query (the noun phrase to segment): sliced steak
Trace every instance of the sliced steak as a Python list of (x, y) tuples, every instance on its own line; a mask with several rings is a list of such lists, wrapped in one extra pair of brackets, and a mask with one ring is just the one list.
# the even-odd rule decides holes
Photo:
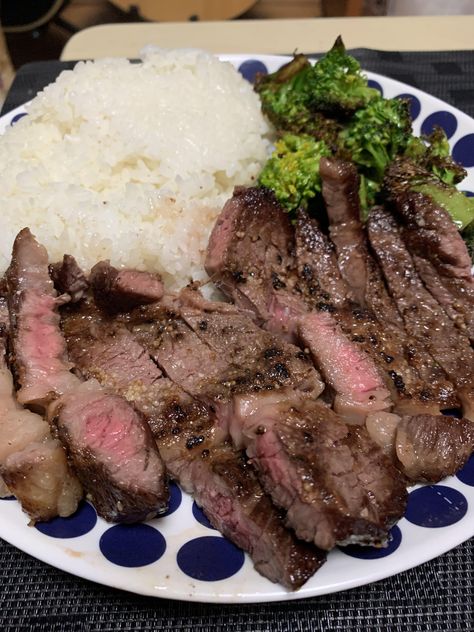
[(49, 426), (40, 416), (21, 407), (15, 399), (12, 376), (6, 365), (5, 358), (4, 338), (0, 336), (0, 477), (4, 480), (9, 492), (15, 495), (32, 521), (47, 520), (59, 515), (65, 517), (74, 513), (82, 496), (82, 490), (78, 480), (71, 472), (67, 463), (65, 451), (57, 440), (51, 437)]
[(217, 220), (210, 237), (205, 265), (206, 271), (219, 288), (241, 308), (253, 310), (260, 323), (267, 322), (272, 316), (270, 309), (275, 293), (286, 287), (285, 276), (289, 265), (292, 261), (291, 248), (293, 233), (289, 218), (277, 201), (272, 192), (266, 189), (256, 187), (252, 188), (236, 187), (233, 197), (227, 202)]
[[(324, 197), (329, 220), (329, 233), (335, 246), (339, 268), (349, 288), (355, 288), (357, 304), (366, 308), (340, 314), (342, 328), (353, 341), (359, 341), (364, 350), (373, 358), (382, 373), (393, 380), (392, 390), (398, 410), (413, 413), (437, 413), (440, 409), (458, 406), (453, 387), (438, 364), (425, 348), (406, 332), (403, 321), (385, 286), (383, 275), (369, 248), (367, 234), (360, 219), (357, 171), (353, 165), (339, 160), (325, 158), (320, 161)], [(318, 257), (318, 252), (313, 252), (314, 257)], [(332, 260), (325, 263), (334, 265)]]
[(83, 374), (97, 376), (103, 385), (111, 387), (124, 396), (144, 415), (150, 426), (169, 473), (188, 492), (192, 494), (215, 528), (250, 554), (256, 569), (271, 581), (278, 582), (290, 589), (299, 588), (324, 562), (324, 554), (316, 548), (298, 541), (291, 532), (284, 528), (283, 518), (264, 493), (254, 471), (242, 454), (225, 441), (208, 407), (194, 400), (175, 384), (165, 377), (136, 340), (149, 341), (152, 336), (159, 335), (155, 322), (137, 310), (138, 318), (124, 317), (133, 333), (124, 330), (123, 323), (113, 321), (91, 305), (82, 304), (79, 310), (64, 309), (63, 324), (69, 351)]
[(100, 515), (109, 521), (129, 523), (148, 519), (166, 511), (168, 506), (168, 490), (163, 474), (163, 466), (150, 430), (141, 416), (122, 398), (105, 389), (94, 380), (88, 380), (72, 391), (64, 395), (50, 407), (49, 416), (68, 452), (69, 457), (92, 502)]
[(361, 229), (359, 199), (359, 177), (356, 169), (353, 164), (340, 160), (324, 158), (320, 159), (320, 171), (322, 182), (322, 191), (330, 222), (329, 229), (331, 240), (335, 244), (338, 256), (339, 269), (351, 292), (356, 303), (362, 307), (366, 307), (366, 295), (367, 277), (364, 242), (365, 237)]
[(57, 294), (48, 273), (48, 256), (44, 247), (39, 244), (29, 230), (25, 228), (17, 236), (14, 243), (11, 263), (6, 273), (11, 329), (14, 373), (20, 387), (17, 395), (20, 403), (37, 406), (44, 409), (49, 401), (75, 387), (78, 379), (70, 372), (71, 365), (67, 361), (65, 345), (59, 329), (59, 316), (56, 309), (56, 300)]
[[(352, 420), (360, 421), (367, 413), (365, 402), (374, 392), (361, 399), (357, 383), (352, 382), (353, 373), (346, 379), (335, 381), (335, 357), (320, 352), (318, 346), (311, 350), (311, 345), (325, 345), (325, 341), (320, 341), (317, 330), (312, 336), (310, 330), (313, 323), (317, 324), (319, 316), (310, 312), (321, 312), (320, 322), (330, 322), (330, 330), (339, 341), (344, 341), (344, 334), (334, 316), (335, 307), (332, 303), (329, 291), (334, 291), (338, 303), (342, 304), (347, 293), (346, 285), (341, 278), (329, 271), (326, 262), (331, 260), (331, 250), (327, 246), (316, 269), (302, 255), (303, 250), (309, 253), (312, 247), (321, 243), (320, 234), (317, 229), (305, 239), (299, 231), (300, 241), (296, 244), (300, 257), (302, 278), (298, 279), (294, 255), (295, 247), (295, 236), (287, 215), (269, 192), (262, 189), (237, 190), (233, 198), (225, 206), (212, 234), (208, 247), (207, 268), (221, 288), (241, 307), (253, 309), (257, 315), (257, 321), (267, 329), (293, 342), (299, 342), (310, 350), (313, 360), (328, 384), (342, 400), (351, 401), (354, 406), (340, 409)], [(371, 358), (364, 352), (360, 352), (353, 340), (346, 340), (345, 345), (351, 353), (359, 358), (359, 370), (367, 369), (367, 380), (371, 380), (377, 370)], [(380, 403), (383, 408), (390, 408), (390, 401), (385, 401), (388, 395), (381, 376), (378, 376), (377, 396), (381, 395)], [(324, 269), (328, 270), (319, 282), (317, 275)], [(243, 276), (233, 274), (238, 267)], [(300, 338), (303, 331), (306, 336), (302, 344)], [(328, 280), (326, 289), (320, 286)], [(306, 285), (306, 297), (302, 294)], [(305, 326), (299, 325), (305, 319)]]
[(82, 269), (81, 269), (72, 255), (65, 254), (62, 261), (49, 266), (49, 271), (55, 287), (60, 294), (69, 294), (71, 302), (76, 302), (82, 299), (87, 291), (89, 286), (87, 279)]
[[(257, 342), (258, 329), (250, 320), (243, 326), (243, 317), (205, 302), (201, 313), (197, 313), (195, 296), (191, 308), (184, 294), (182, 309), (176, 301), (173, 310), (164, 311), (154, 339), (148, 340), (148, 347), (164, 372), (187, 392), (215, 411), (221, 430), (228, 429), (236, 448), (245, 447), (259, 473), (261, 481), (276, 503), (287, 511), (287, 520), (298, 536), (312, 541), (321, 548), (331, 548), (337, 542), (381, 542), (386, 538), (388, 525), (402, 515), (406, 496), (403, 478), (368, 436), (364, 428), (353, 431), (334, 413), (324, 406), (314, 403), (315, 396), (314, 379), (307, 379), (314, 371), (300, 350), (282, 342), (264, 331), (260, 333), (261, 341)], [(324, 476), (328, 466), (321, 455), (321, 471), (315, 457), (305, 441), (305, 432), (310, 432), (313, 442), (328, 446), (327, 456), (338, 453), (338, 441), (345, 446), (340, 455), (345, 464), (334, 465), (334, 472), (351, 468), (354, 461), (360, 460), (362, 470), (377, 471), (377, 478), (384, 481), (383, 490), (366, 477), (353, 475), (349, 484), (354, 486), (352, 501), (345, 497), (344, 485), (336, 492), (338, 477), (334, 475), (329, 492)], [(282, 444), (282, 438), (294, 428), (302, 428), (298, 442)], [(306, 488), (305, 481), (311, 481), (311, 494)], [(331, 492), (336, 500), (331, 502)]]
[(425, 285), (433, 296), (444, 308), (456, 325), (474, 341), (474, 281), (471, 270), (472, 264), (466, 245), (448, 212), (426, 195), (414, 192), (407, 192), (403, 194), (393, 194), (394, 208), (403, 225), (402, 236), (410, 252), (414, 257), (415, 266)]
[(238, 395), (234, 402), (234, 413), (241, 423), (241, 430), (248, 454), (256, 465), (265, 488), (272, 496), (273, 500), (287, 510), (287, 520), (300, 538), (315, 542), (321, 548), (330, 549), (336, 544), (379, 544), (385, 542), (388, 529), (404, 514), (406, 499), (405, 480), (369, 436), (363, 427), (346, 425), (334, 412), (324, 406), (308, 402), (297, 409), (284, 399), (277, 400), (275, 395), (265, 393), (261, 395)]
[(403, 319), (408, 333), (427, 349), (444, 370), (457, 389), (457, 394), (462, 404), (464, 416), (474, 422), (474, 355), (468, 339), (453, 323), (439, 304), (426, 289), (418, 275), (411, 257), (401, 237), (399, 228), (390, 213), (381, 208), (376, 208), (369, 214), (368, 228), (371, 244), (384, 273), (391, 294)]
[(163, 295), (164, 288), (159, 276), (148, 272), (129, 269), (118, 270), (107, 261), (101, 261), (92, 268), (90, 276), (90, 281), (94, 294), (95, 300), (103, 307), (111, 311), (126, 311), (139, 305), (151, 303), (160, 299)]

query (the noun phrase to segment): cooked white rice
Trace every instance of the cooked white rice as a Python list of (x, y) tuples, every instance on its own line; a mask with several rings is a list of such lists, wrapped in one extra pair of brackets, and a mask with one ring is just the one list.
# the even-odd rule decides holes
[(176, 51), (154, 50), (145, 54), (141, 64), (133, 64), (123, 58), (80, 63), (71, 71), (66, 71), (31, 102), (26, 115), (0, 138), (0, 188), (1, 192), (0, 273), (7, 267), (14, 237), (21, 228), (28, 226), (49, 251), (51, 260), (58, 260), (65, 253), (73, 254), (86, 270), (100, 259), (110, 259), (113, 264), (161, 272), (170, 287), (178, 287), (193, 279), (204, 279), (203, 258), (210, 230), (223, 204), (237, 184), (252, 184), (270, 151), (269, 128), (260, 111), (259, 101), (252, 88), (231, 65), (200, 51)]

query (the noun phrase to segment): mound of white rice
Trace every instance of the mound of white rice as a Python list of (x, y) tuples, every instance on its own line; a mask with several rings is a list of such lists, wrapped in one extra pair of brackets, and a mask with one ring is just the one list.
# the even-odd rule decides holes
[(203, 258), (210, 230), (223, 204), (237, 184), (253, 184), (270, 151), (269, 128), (261, 113), (259, 101), (252, 88), (231, 65), (200, 51), (176, 51), (157, 50), (147, 53), (138, 65), (123, 59), (79, 63), (73, 71), (66, 71), (28, 105), (28, 114), (0, 138), (0, 187), (1, 193), (0, 274), (7, 267), (14, 237), (21, 228), (28, 226), (49, 251), (51, 260), (59, 260), (65, 252), (72, 254), (86, 270), (100, 259), (110, 259), (113, 264), (161, 272), (170, 287), (179, 287), (193, 279), (204, 279)]

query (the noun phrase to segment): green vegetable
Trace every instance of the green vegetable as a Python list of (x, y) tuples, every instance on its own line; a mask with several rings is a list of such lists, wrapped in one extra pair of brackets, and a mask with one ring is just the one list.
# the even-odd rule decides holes
[(282, 205), (289, 210), (293, 210), (299, 207), (306, 207), (308, 200), (314, 197), (321, 189), (321, 181), (319, 173), (319, 164), (321, 156), (331, 156), (331, 151), (323, 141), (318, 141), (308, 135), (285, 134), (277, 141), (275, 150), (260, 175), (259, 180), (260, 184), (274, 191), (276, 197)]
[(331, 144), (340, 128), (339, 117), (348, 115), (365, 105), (378, 96), (378, 91), (369, 87), (367, 79), (362, 73), (358, 61), (347, 54), (340, 36), (330, 51), (313, 66), (304, 55), (296, 55), (293, 60), (274, 73), (260, 78), (256, 83), (255, 89), (260, 95), (263, 110), (279, 131), (287, 131), (310, 134)]
[(441, 127), (436, 127), (430, 136), (419, 138), (412, 136), (405, 151), (405, 155), (411, 158), (418, 164), (434, 175), (442, 182), (449, 185), (454, 185), (462, 181), (466, 176), (466, 171), (462, 166), (454, 162), (450, 154), (450, 149), (448, 140), (444, 131)]
[(345, 158), (354, 162), (363, 174), (376, 182), (382, 181), (386, 168), (398, 154), (404, 152), (411, 136), (411, 121), (407, 101), (400, 99), (385, 99), (380, 96), (373, 100), (364, 108), (357, 111), (339, 136), (340, 152)]
[(429, 196), (441, 207), (448, 211), (457, 227), (461, 231), (474, 221), (474, 200), (468, 197), (453, 186), (440, 186), (435, 183), (427, 183), (423, 184), (414, 185), (412, 189)]

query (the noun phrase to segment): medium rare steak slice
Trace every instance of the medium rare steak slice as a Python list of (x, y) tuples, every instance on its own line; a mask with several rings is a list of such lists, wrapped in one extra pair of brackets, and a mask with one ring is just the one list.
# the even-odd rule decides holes
[(124, 269), (120, 270), (114, 267), (107, 261), (101, 261), (91, 269), (90, 280), (96, 302), (106, 309), (112, 311), (126, 311), (139, 305), (151, 303), (160, 299), (163, 295), (164, 288), (160, 278), (156, 274), (130, 269)]
[[(384, 374), (392, 378), (395, 389), (394, 395), (398, 409), (414, 413), (439, 412), (440, 408), (449, 408), (458, 405), (454, 392), (454, 388), (439, 365), (424, 347), (406, 333), (403, 321), (385, 286), (383, 275), (369, 248), (367, 234), (360, 219), (358, 184), (358, 175), (354, 165), (338, 160), (325, 158), (320, 161), (324, 197), (329, 220), (329, 232), (335, 246), (339, 268), (349, 287), (356, 287), (359, 306), (365, 306), (370, 310), (360, 309), (347, 313), (339, 313), (342, 328), (353, 341), (359, 340), (361, 345), (371, 356)], [(308, 217), (303, 224), (303, 230), (307, 231), (310, 221)], [(313, 257), (320, 257), (319, 252), (312, 250)], [(333, 259), (325, 265), (333, 263)]]
[(8, 488), (8, 492), (15, 495), (32, 521), (47, 520), (59, 515), (65, 517), (73, 514), (82, 496), (82, 490), (78, 480), (71, 472), (68, 466), (64, 449), (57, 440), (51, 437), (49, 426), (40, 416), (20, 406), (14, 396), (13, 379), (5, 361), (4, 338), (0, 336), (0, 474)]
[(300, 538), (313, 542), (323, 549), (330, 549), (336, 544), (379, 544), (386, 541), (388, 529), (404, 514), (407, 495), (404, 478), (368, 435), (364, 427), (347, 425), (333, 411), (317, 403), (307, 402), (297, 409), (277, 394), (265, 393), (261, 395), (238, 395), (234, 401), (234, 414), (241, 423), (241, 431), (248, 455), (256, 465), (265, 488), (276, 503), (287, 509), (287, 520)]
[(371, 210), (368, 221), (368, 231), (372, 247), (381, 266), (390, 291), (404, 320), (408, 333), (421, 344), (425, 345), (428, 351), (441, 366), (455, 386), (463, 408), (463, 415), (474, 422), (474, 354), (467, 337), (456, 327), (439, 304), (426, 289), (418, 275), (411, 257), (401, 237), (399, 228), (389, 212), (381, 208)]
[[(414, 257), (415, 266), (424, 283), (432, 295), (442, 306), (458, 327), (468, 335), (471, 341), (474, 341), (474, 279), (471, 271), (472, 263), (466, 245), (448, 212), (426, 195), (414, 192), (399, 193), (395, 190), (392, 195), (394, 209), (403, 226), (402, 236), (410, 252)], [(390, 183), (390, 170), (386, 180)], [(396, 169), (398, 165), (393, 165), (392, 171)]]
[(60, 294), (69, 294), (71, 302), (76, 302), (82, 299), (90, 286), (84, 273), (77, 263), (73, 256), (65, 254), (62, 261), (49, 266), (49, 271), (55, 287)]
[(130, 523), (151, 518), (167, 510), (168, 492), (163, 475), (163, 466), (150, 430), (144, 420), (125, 399), (105, 389), (96, 380), (89, 380), (51, 404), (49, 416), (67, 450), (68, 455), (89, 497), (100, 515), (109, 521)]
[[(219, 307), (212, 311), (210, 302), (204, 302), (205, 307), (198, 318), (195, 296), (190, 309), (184, 292), (182, 314), (188, 325), (183, 322), (176, 302), (174, 313), (168, 312), (156, 330), (157, 336), (148, 343), (159, 365), (169, 377), (215, 412), (221, 429), (227, 429), (236, 447), (244, 447), (258, 471), (264, 486), (275, 502), (288, 512), (287, 521), (297, 534), (323, 548), (331, 548), (337, 542), (382, 542), (386, 537), (388, 527), (403, 514), (406, 492), (403, 478), (361, 427), (356, 434), (333, 412), (324, 406), (314, 404), (314, 396), (308, 398), (308, 362), (297, 348), (293, 357), (302, 364), (298, 372), (290, 363), (282, 343), (275, 338), (259, 347), (251, 336), (251, 320), (239, 337), (237, 314), (229, 318), (228, 309), (223, 315)], [(306, 430), (311, 433), (312, 441), (328, 445), (328, 453), (336, 452), (339, 439), (345, 446), (340, 458), (352, 463), (360, 459), (378, 460), (377, 478), (384, 481), (384, 493), (361, 475), (351, 479), (355, 497), (365, 501), (358, 505), (356, 499), (350, 507), (338, 498), (346, 492), (331, 487), (335, 500), (333, 504), (322, 471), (326, 471), (327, 463), (321, 462), (321, 472), (305, 452), (309, 449), (304, 440)], [(299, 442), (280, 450), (281, 437), (292, 428), (302, 428)], [(207, 370), (213, 356), (219, 359), (218, 367)], [(305, 482), (311, 481), (311, 495), (305, 487)], [(198, 370), (194, 367), (206, 367), (206, 371)], [(376, 471), (372, 462), (369, 469)], [(362, 438), (353, 441), (352, 436)], [(334, 476), (334, 487), (338, 479)]]
[(125, 330), (123, 323), (113, 321), (91, 305), (83, 304), (76, 310), (65, 308), (63, 315), (63, 326), (67, 340), (69, 352), (83, 374), (97, 376), (103, 385), (111, 387), (130, 401), (145, 417), (150, 426), (168, 471), (186, 491), (192, 494), (213, 525), (233, 542), (249, 553), (257, 570), (271, 581), (278, 582), (291, 590), (299, 587), (324, 563), (324, 554), (316, 548), (299, 541), (284, 526), (283, 518), (264, 493), (254, 471), (242, 454), (225, 441), (208, 407), (194, 400), (175, 384), (165, 377), (135, 339), (155, 342), (159, 327), (138, 309), (132, 317), (124, 317), (132, 332)]
[(27, 227), (17, 235), (14, 243), (11, 263), (6, 273), (11, 328), (12, 354), (15, 375), (20, 387), (17, 395), (20, 403), (31, 405), (44, 409), (50, 400), (76, 387), (77, 379), (70, 371), (71, 366), (67, 359), (65, 345), (59, 329), (59, 315), (56, 309), (57, 294), (48, 273), (48, 256), (44, 247), (38, 243)]
[(334, 318), (323, 312), (312, 312), (301, 318), (298, 327), (298, 332), (301, 339), (309, 349), (316, 365), (320, 368), (325, 380), (335, 390), (334, 405), (334, 410), (346, 420), (355, 423), (363, 424), (367, 415), (375, 411), (390, 410), (392, 403), (389, 392), (374, 364), (366, 354), (349, 340), (338, 326)]
[(272, 192), (266, 189), (256, 187), (252, 188), (236, 187), (233, 197), (227, 202), (217, 220), (210, 237), (205, 265), (206, 271), (219, 288), (236, 303), (239, 307), (253, 311), (260, 323), (268, 321), (273, 314), (269, 307), (278, 291), (286, 287), (285, 275), (292, 260), (291, 249), (293, 233), (289, 218), (277, 201)]

